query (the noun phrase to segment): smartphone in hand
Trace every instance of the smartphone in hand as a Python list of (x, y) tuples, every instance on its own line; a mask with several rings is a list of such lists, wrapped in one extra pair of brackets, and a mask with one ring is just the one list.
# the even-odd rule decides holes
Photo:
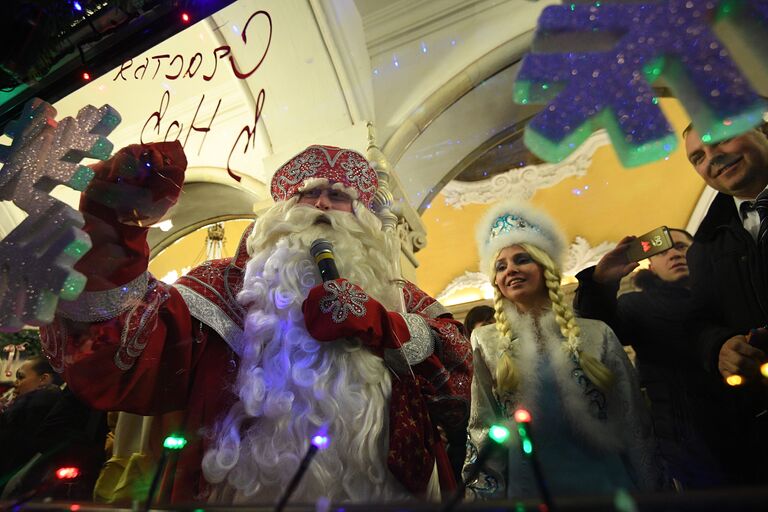
[(639, 261), (663, 252), (669, 249), (674, 245), (670, 235), (669, 230), (666, 226), (662, 226), (640, 236), (630, 244), (626, 252), (627, 257), (629, 261)]

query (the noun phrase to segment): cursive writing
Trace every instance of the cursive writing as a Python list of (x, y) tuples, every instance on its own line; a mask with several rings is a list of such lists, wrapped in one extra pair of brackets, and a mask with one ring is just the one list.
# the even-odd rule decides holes
[[(179, 54), (172, 56), (166, 53), (146, 57), (143, 63), (134, 67), (132, 59), (123, 63), (113, 80), (143, 80), (149, 75), (151, 80), (159, 76), (169, 80), (192, 78), (199, 74), (204, 81), (211, 81), (219, 68), (219, 62), (227, 58), (228, 67), (237, 80), (248, 79), (263, 63), (271, 46), (272, 36), (272, 17), (265, 11), (259, 10), (249, 16), (240, 35), (248, 56), (255, 55), (259, 58), (255, 65), (244, 70), (236, 61), (229, 45), (219, 46), (210, 53), (196, 52), (189, 57)], [(225, 98), (211, 99), (203, 93), (191, 118), (188, 113), (181, 114), (186, 118), (174, 118), (169, 114), (172, 97), (171, 90), (165, 89), (155, 110), (149, 114), (141, 129), (140, 140), (142, 144), (155, 140), (170, 141), (179, 140), (187, 152), (193, 140), (198, 141), (197, 154), (201, 154), (208, 134), (215, 129), (215, 121)], [(243, 155), (255, 148), (257, 127), (263, 111), (266, 94), (262, 87), (256, 98), (253, 119), (235, 135), (226, 160), (226, 169), (230, 176), (240, 182), (240, 177), (233, 172), (232, 165), (233, 157), (240, 149)], [(263, 20), (268, 28), (263, 51), (260, 55), (248, 47), (255, 39), (255, 20)], [(207, 118), (200, 112), (212, 112)], [(207, 62), (204, 55), (209, 55)]]
[(219, 68), (219, 60), (226, 58), (229, 64), (229, 69), (236, 78), (245, 79), (251, 76), (262, 64), (271, 46), (273, 25), (271, 17), (268, 12), (260, 10), (255, 12), (248, 18), (240, 35), (244, 45), (243, 54), (252, 55), (259, 49), (249, 47), (249, 40), (253, 44), (257, 43), (258, 39), (254, 37), (248, 38), (248, 28), (254, 25), (253, 21), (258, 18), (263, 18), (268, 27), (267, 39), (258, 62), (249, 70), (241, 70), (233, 55), (230, 45), (223, 45), (214, 49), (209, 53), (196, 52), (190, 56), (179, 53), (172, 56), (166, 53), (158, 54), (146, 57), (134, 67), (134, 60), (130, 59), (122, 63), (112, 81), (144, 80), (148, 77), (147, 72), (151, 71), (148, 79), (153, 80), (159, 77), (169, 80), (193, 78), (198, 74), (205, 63), (205, 71), (201, 76), (204, 81), (209, 81), (213, 79)]

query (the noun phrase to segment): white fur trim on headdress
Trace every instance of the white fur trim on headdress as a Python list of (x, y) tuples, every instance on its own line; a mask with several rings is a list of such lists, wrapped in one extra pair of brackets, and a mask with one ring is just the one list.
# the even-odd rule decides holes
[(566, 247), (566, 240), (556, 223), (549, 215), (525, 202), (514, 200), (500, 202), (489, 209), (477, 227), (476, 232), (477, 245), (480, 256), (480, 271), (487, 275), (491, 272), (491, 260), (503, 248), (524, 243), (533, 245), (548, 253), (558, 267), (561, 268)]
[[(329, 185), (329, 180), (326, 178), (307, 178), (298, 189), (299, 192), (303, 192), (320, 187), (325, 187)], [(347, 187), (342, 182), (334, 182), (330, 188), (334, 190), (338, 190), (348, 195), (354, 200), (359, 199), (359, 193), (355, 188)]]

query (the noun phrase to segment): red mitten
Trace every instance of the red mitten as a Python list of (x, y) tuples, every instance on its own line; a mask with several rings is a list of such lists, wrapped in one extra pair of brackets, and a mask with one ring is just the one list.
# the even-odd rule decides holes
[(75, 269), (85, 274), (88, 279), (87, 292), (112, 289), (134, 279), (147, 269), (149, 253), (146, 240), (148, 226), (158, 221), (176, 202), (180, 194), (187, 162), (181, 145), (178, 141), (140, 145), (131, 145), (121, 149), (108, 160), (97, 163), (91, 167), (95, 174), (81, 198), (80, 208), (85, 220), (84, 230), (91, 236), (92, 248), (76, 265)]
[(358, 286), (343, 278), (326, 282), (313, 288), (304, 302), (302, 308), (307, 329), (310, 335), (318, 341), (331, 341), (343, 338), (358, 338), (377, 355), (382, 356), (385, 348), (399, 348), (410, 339), (410, 333), (406, 323), (402, 316), (396, 313), (387, 311), (383, 305), (370, 297)]
[(177, 141), (173, 142), (131, 145), (121, 149), (107, 161), (99, 162), (92, 166), (95, 175), (82, 197), (80, 207), (81, 211), (101, 216), (99, 211), (104, 207), (114, 212), (118, 222), (123, 224), (146, 227), (158, 221), (176, 202), (180, 194), (187, 162), (181, 144)]

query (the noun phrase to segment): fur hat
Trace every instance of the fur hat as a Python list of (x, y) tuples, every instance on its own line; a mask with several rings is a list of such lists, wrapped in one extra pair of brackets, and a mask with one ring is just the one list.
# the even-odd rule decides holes
[(275, 201), (284, 201), (303, 191), (321, 186), (329, 185), (346, 193), (351, 197), (358, 200), (369, 208), (378, 187), (378, 181), (376, 173), (364, 156), (355, 151), (331, 146), (313, 145), (292, 158), (276, 171), (271, 182), (271, 195)]
[(514, 200), (499, 203), (490, 208), (478, 225), (476, 231), (476, 236), (478, 251), (480, 255), (480, 271), (487, 275), (491, 270), (491, 260), (503, 248), (523, 243), (527, 243), (537, 247), (548, 253), (557, 266), (561, 269), (566, 245), (566, 241), (560, 229), (549, 215), (525, 202)]

